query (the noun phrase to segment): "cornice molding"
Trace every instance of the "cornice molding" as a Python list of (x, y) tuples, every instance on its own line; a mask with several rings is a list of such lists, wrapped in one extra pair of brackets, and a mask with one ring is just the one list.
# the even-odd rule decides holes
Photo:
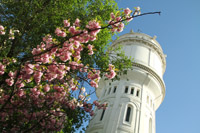
[(150, 74), (155, 78), (158, 79), (156, 80), (160, 83), (162, 90), (163, 94), (163, 98), (162, 101), (164, 99), (165, 93), (165, 86), (164, 82), (160, 77), (158, 74), (148, 67), (144, 65), (137, 63), (133, 62), (132, 64), (134, 67), (141, 68), (141, 69), (146, 71)]
[(114, 41), (112, 45), (111, 46), (115, 47), (116, 45), (122, 43), (122, 44), (128, 42), (139, 42), (151, 48), (156, 51), (161, 58), (163, 65), (163, 73), (165, 72), (166, 66), (166, 58), (165, 60), (166, 54), (165, 56), (161, 48), (152, 42), (146, 39), (142, 38), (140, 38), (136, 36), (137, 37), (127, 37), (121, 38), (118, 40)]

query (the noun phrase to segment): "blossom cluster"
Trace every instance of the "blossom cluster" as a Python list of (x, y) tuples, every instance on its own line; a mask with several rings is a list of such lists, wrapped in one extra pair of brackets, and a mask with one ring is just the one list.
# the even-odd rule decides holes
[[(98, 88), (98, 84), (100, 79), (100, 75), (101, 71), (90, 66), (82, 63), (81, 55), (86, 51), (88, 51), (88, 56), (92, 56), (94, 53), (95, 45), (88, 44), (97, 39), (97, 35), (102, 28), (98, 21), (94, 20), (89, 21), (85, 28), (86, 29), (80, 29), (81, 21), (77, 18), (72, 25), (68, 19), (63, 21), (64, 26), (56, 28), (55, 33), (56, 37), (47, 34), (43, 39), (40, 45), (32, 49), (32, 58), (20, 64), (19, 69), (14, 69), (9, 66), (16, 62), (14, 58), (11, 64), (7, 61), (0, 62), (0, 75), (5, 77), (5, 84), (2, 85), (0, 89), (0, 123), (3, 123), (3, 132), (21, 132), (21, 129), (34, 126), (33, 132), (35, 131), (39, 132), (46, 131), (59, 131), (63, 128), (66, 118), (65, 110), (69, 109), (72, 110), (79, 108), (81, 108), (92, 116), (94, 113), (92, 109), (94, 104), (98, 109), (106, 109), (107, 103), (100, 104), (97, 100), (92, 103), (88, 103), (89, 99), (85, 88), (80, 86), (80, 81), (83, 80), (88, 83), (93, 87)], [(127, 22), (131, 20), (130, 15), (132, 11), (128, 8), (124, 10), (124, 16), (115, 15), (111, 12), (111, 19), (108, 24), (111, 28), (111, 32), (123, 32), (124, 24), (122, 19), (125, 17)], [(108, 70), (104, 75), (109, 79), (114, 78), (116, 74), (114, 65), (110, 64), (109, 63)], [(9, 34), (9, 39), (14, 39), (14, 32), (20, 32), (18, 31), (11, 30)], [(4, 27), (0, 24), (0, 35), (5, 35)], [(16, 124), (16, 119), (21, 120)], [(76, 97), (73, 95), (74, 93), (79, 95)], [(65, 40), (64, 42), (58, 39)], [(14, 121), (13, 124), (9, 122)]]
[[(100, 71), (81, 63), (81, 54), (84, 49), (88, 49), (88, 56), (90, 56), (94, 53), (92, 44), (87, 44), (88, 41), (94, 41), (101, 27), (97, 21), (90, 21), (84, 30), (80, 30), (77, 26), (80, 26), (80, 22), (77, 18), (72, 27), (67, 19), (64, 22), (64, 27), (55, 29), (55, 34), (59, 37), (73, 36), (68, 40), (59, 45), (56, 40), (55, 42), (51, 35), (44, 36), (42, 43), (32, 50), (33, 60), (24, 63), (19, 70), (10, 70), (5, 68), (10, 65), (7, 63), (0, 63), (0, 75), (9, 74), (5, 80), (6, 85), (3, 90), (2, 88), (0, 102), (1, 106), (0, 117), (0, 121), (5, 123), (3, 126), (8, 128), (7, 120), (16, 117), (21, 119), (20, 123), (16, 125), (12, 125), (10, 131), (20, 131), (22, 123), (30, 123), (26, 126), (34, 125), (34, 121), (42, 119), (37, 127), (42, 127), (41, 130), (52, 131), (58, 131), (62, 129), (65, 118), (64, 110), (69, 109), (73, 110), (77, 108), (82, 108), (91, 115), (93, 115), (92, 108), (93, 104), (87, 103), (87, 95), (84, 88), (79, 88), (79, 80), (81, 77), (76, 73), (82, 73), (87, 75), (84, 80), (89, 82), (91, 86), (97, 88), (100, 77)], [(81, 91), (76, 99), (72, 94), (75, 91)], [(35, 108), (40, 109), (33, 113), (31, 109)], [(13, 93), (9, 95), (9, 90), (13, 90)], [(98, 104), (98, 106), (104, 107), (104, 105)], [(2, 32), (5, 28), (0, 27)], [(9, 97), (12, 97), (8, 103)], [(14, 35), (13, 31), (9, 32)], [(14, 38), (13, 35), (9, 40)]]
[(4, 26), (0, 25), (0, 35), (5, 35)]
[(110, 64), (109, 65), (109, 74), (107, 73), (104, 75), (109, 79), (111, 79), (115, 77), (116, 75), (115, 69), (114, 65)]
[(3, 75), (5, 71), (6, 65), (3, 65), (0, 61), (0, 75)]
[(122, 17), (120, 16), (117, 17), (114, 13), (112, 13), (110, 14), (111, 18), (111, 21), (110, 19), (109, 24), (111, 24), (112, 30), (111, 28), (112, 32), (117, 32), (115, 31), (119, 32), (122, 32), (124, 27), (124, 23), (120, 20), (122, 20)]
[(111, 26), (111, 31), (113, 32), (117, 32), (115, 31), (120, 32), (122, 32), (124, 27), (124, 20), (128, 22), (130, 22), (133, 18), (133, 16), (138, 15), (140, 15), (141, 11), (140, 12), (140, 7), (135, 7), (135, 10), (133, 14), (131, 15), (132, 12), (133, 11), (128, 8), (124, 9), (123, 15), (120, 16), (118, 12), (115, 14), (113, 12), (110, 14), (111, 20), (110, 18), (109, 23)]

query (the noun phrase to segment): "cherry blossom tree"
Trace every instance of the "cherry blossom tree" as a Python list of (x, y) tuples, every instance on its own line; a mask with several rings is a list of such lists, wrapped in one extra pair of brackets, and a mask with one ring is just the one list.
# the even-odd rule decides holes
[[(1, 58), (0, 63), (1, 87), (0, 85), (0, 132), (46, 132), (59, 131), (64, 129), (68, 123), (69, 117), (67, 112), (71, 111), (72, 112), (81, 109), (92, 116), (94, 114), (92, 109), (94, 104), (99, 109), (106, 109), (107, 104), (96, 101), (92, 103), (88, 102), (90, 98), (91, 93), (88, 94), (82, 83), (87, 83), (94, 88), (98, 88), (98, 83), (102, 76), (109, 79), (115, 78), (117, 71), (125, 68), (118, 65), (114, 65), (119, 59), (115, 60), (112, 58), (107, 59), (106, 63), (101, 61), (101, 63), (105, 63), (103, 68), (98, 61), (96, 61), (89, 63), (87, 59), (97, 58), (98, 54), (97, 47), (99, 46), (94, 43), (98, 39), (98, 35), (105, 30), (109, 30), (110, 34), (123, 31), (124, 26), (124, 22), (129, 22), (135, 17), (140, 16), (140, 8), (138, 7), (132, 12), (128, 7), (121, 12), (110, 12), (110, 20), (104, 23), (97, 19), (90, 20), (87, 24), (77, 17), (73, 22), (68, 19), (63, 20), (63, 26), (57, 27), (54, 32), (54, 34), (46, 34), (41, 40), (40, 44), (31, 49), (31, 54), (23, 55), (23, 51), (20, 56), (6, 56)], [(0, 34), (4, 41), (4, 47), (5, 49), (7, 44), (15, 40), (16, 34), (20, 33), (20, 30), (16, 29), (11, 29), (7, 32), (7, 28), (0, 24)], [(121, 54), (125, 63), (129, 68), (131, 65), (131, 60)], [(108, 49), (107, 55), (112, 54)]]

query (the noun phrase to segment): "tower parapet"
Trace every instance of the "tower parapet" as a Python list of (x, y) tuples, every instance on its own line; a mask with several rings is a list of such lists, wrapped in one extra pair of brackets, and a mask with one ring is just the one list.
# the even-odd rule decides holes
[(96, 133), (155, 133), (155, 112), (162, 102), (164, 98), (165, 94), (165, 85), (163, 79), (163, 75), (165, 71), (166, 67), (166, 59), (160, 44), (156, 41), (156, 37), (151, 37), (147, 35), (142, 33), (137, 33), (131, 32), (121, 36), (116, 40), (112, 43), (111, 47), (115, 47), (121, 44), (126, 55), (133, 58), (134, 60), (132, 69), (128, 71), (126, 75), (120, 76), (120, 80), (112, 82), (108, 80), (101, 80), (99, 87), (96, 91), (97, 96), (101, 102), (107, 102), (109, 107), (105, 111), (96, 109), (94, 116), (90, 122), (87, 132)]

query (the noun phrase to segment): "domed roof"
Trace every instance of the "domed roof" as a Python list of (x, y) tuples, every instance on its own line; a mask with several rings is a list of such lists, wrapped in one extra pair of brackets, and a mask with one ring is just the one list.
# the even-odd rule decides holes
[[(125, 50), (125, 55), (126, 55), (132, 58), (137, 62), (140, 62), (140, 64), (144, 64), (149, 67), (156, 71), (159, 71), (160, 75), (163, 75), (165, 71), (166, 67), (166, 55), (164, 54), (162, 49), (160, 45), (156, 40), (156, 36), (152, 37), (146, 34), (142, 33), (133, 32), (133, 30), (131, 30), (130, 33), (129, 33), (119, 36), (119, 38), (113, 41), (111, 45), (111, 47), (115, 47), (118, 45), (122, 45), (124, 52)], [(153, 51), (151, 52), (149, 51), (150, 48)], [(149, 53), (151, 53), (152, 54), (150, 56)], [(131, 43), (131, 47), (130, 45)], [(158, 68), (159, 67), (161, 68)]]
[(126, 39), (129, 38), (141, 39), (142, 40), (147, 41), (153, 44), (157, 47), (162, 51), (162, 49), (160, 45), (156, 40), (156, 36), (152, 37), (148, 35), (143, 33), (133, 32), (133, 30), (131, 30), (130, 33), (125, 33), (127, 34), (122, 35), (117, 39), (112, 42), (112, 45), (114, 45), (120, 40)]

